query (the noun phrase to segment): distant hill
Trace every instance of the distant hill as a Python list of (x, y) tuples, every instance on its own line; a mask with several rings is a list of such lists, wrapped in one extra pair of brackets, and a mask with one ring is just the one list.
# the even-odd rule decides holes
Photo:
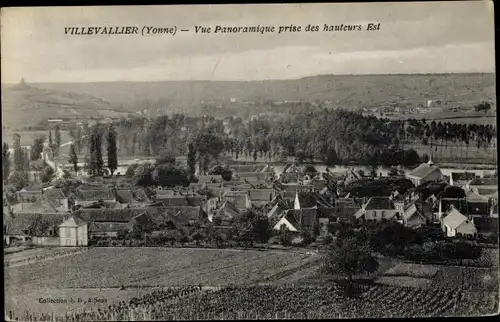
[(22, 79), (20, 83), (10, 86), (2, 86), (2, 112), (3, 126), (7, 129), (17, 129), (27, 126), (32, 126), (41, 121), (51, 118), (82, 118), (117, 117), (128, 114), (117, 110), (108, 102), (104, 100), (85, 93), (79, 93), (69, 92), (57, 89), (50, 89), (44, 88), (34, 85), (29, 85)]
[(244, 81), (175, 81), (153, 82), (107, 82), (103, 83), (35, 84), (22, 91), (7, 91), (4, 102), (16, 111), (29, 112), (43, 110), (45, 115), (55, 117), (60, 113), (96, 114), (96, 110), (106, 114), (114, 110), (124, 112), (153, 111), (157, 114), (173, 112), (199, 113), (202, 106), (208, 104), (239, 107), (244, 100), (261, 104), (276, 101), (305, 101), (322, 103), (328, 101), (328, 106), (355, 109), (389, 106), (398, 106), (402, 108), (416, 107), (425, 104), (428, 100), (441, 101), (442, 108), (472, 106), (484, 100), (491, 102), (496, 109), (494, 74), (413, 74), (406, 75), (323, 75), (292, 80)]

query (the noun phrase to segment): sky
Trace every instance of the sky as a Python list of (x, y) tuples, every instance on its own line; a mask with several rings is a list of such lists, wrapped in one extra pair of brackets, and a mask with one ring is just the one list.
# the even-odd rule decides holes
[[(485, 1), (449, 2), (316, 4), (148, 6), (1, 8), (1, 61), (2, 83), (17, 83), (23, 77), (27, 83), (54, 82), (143, 81), (180, 80), (244, 80), (291, 79), (322, 74), (368, 74), (494, 72), (494, 24), (493, 3)], [(172, 27), (190, 30), (173, 35), (99, 35), (85, 36), (65, 35), (65, 27), (101, 27), (105, 26)], [(278, 34), (195, 34), (194, 26), (254, 26), (258, 24), (277, 27), (292, 24), (303, 28), (309, 24), (319, 26), (321, 31)], [(323, 32), (324, 25), (362, 25), (363, 31)], [(367, 23), (380, 23), (380, 31), (365, 31)]]

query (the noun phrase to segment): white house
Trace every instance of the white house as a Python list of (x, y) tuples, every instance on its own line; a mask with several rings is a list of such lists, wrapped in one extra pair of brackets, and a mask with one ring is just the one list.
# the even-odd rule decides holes
[(447, 237), (455, 237), (461, 235), (475, 236), (477, 234), (477, 230), (472, 221), (468, 218), (462, 214), (452, 205), (451, 208), (446, 215), (442, 220), (441, 226)]
[(87, 223), (77, 216), (73, 215), (65, 221), (59, 225), (59, 230), (60, 246), (88, 246), (88, 227)]

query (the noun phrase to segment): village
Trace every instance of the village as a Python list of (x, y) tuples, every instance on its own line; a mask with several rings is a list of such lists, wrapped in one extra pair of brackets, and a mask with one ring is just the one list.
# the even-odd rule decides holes
[[(243, 240), (246, 247), (254, 243), (287, 246), (314, 247), (335, 234), (335, 223), (392, 222), (414, 229), (425, 227), (438, 227), (446, 238), (496, 242), (498, 226), (498, 182), (496, 177), (479, 177), (473, 172), (453, 172), (448, 177), (430, 160), (407, 173), (396, 170), (386, 176), (370, 174), (351, 168), (343, 172), (326, 167), (321, 173), (312, 165), (298, 164), (293, 158), (282, 166), (262, 163), (236, 162), (226, 158), (225, 163), (219, 163), (203, 175), (198, 165), (193, 180), (187, 185), (142, 187), (133, 185), (124, 162), (113, 176), (88, 176), (82, 170), (70, 177), (63, 177), (69, 164), (57, 165), (53, 181), (45, 184), (32, 183), (8, 197), (4, 190), (4, 245), (69, 246), (73, 247), (125, 245), (153, 245), (172, 246), (178, 243), (184, 245), (240, 246)], [(41, 158), (48, 164), (53, 164), (54, 157), (50, 147), (46, 146)], [(251, 213), (264, 222), (252, 229), (252, 222), (241, 223)], [(125, 244), (125, 240), (133, 235), (140, 241)], [(181, 157), (167, 162), (181, 164), (186, 161)], [(392, 191), (386, 190), (387, 182), (394, 182)], [(249, 235), (244, 233), (253, 229), (261, 230)]]

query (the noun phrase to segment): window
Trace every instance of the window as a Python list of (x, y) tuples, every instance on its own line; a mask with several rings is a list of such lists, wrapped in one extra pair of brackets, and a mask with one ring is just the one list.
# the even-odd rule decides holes
[(381, 216), (383, 219), (385, 216), (385, 211), (382, 211)]
[(375, 211), (373, 211), (373, 217), (376, 218), (377, 214), (377, 212)]

